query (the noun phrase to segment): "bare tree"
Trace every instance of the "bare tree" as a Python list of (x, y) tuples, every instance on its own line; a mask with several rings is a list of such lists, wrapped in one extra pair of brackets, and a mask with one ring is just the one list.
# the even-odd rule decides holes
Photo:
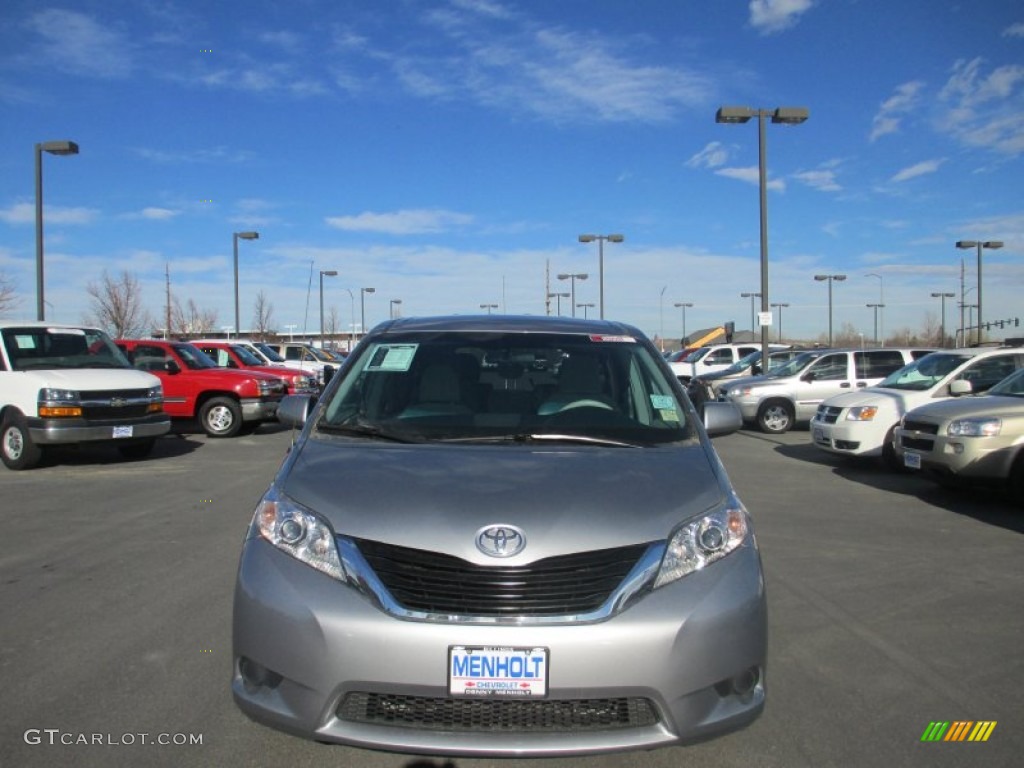
[(273, 305), (268, 299), (262, 289), (257, 295), (255, 300), (254, 309), (253, 327), (260, 341), (266, 341), (269, 335), (273, 334)]
[(333, 341), (329, 346), (333, 347), (337, 346), (337, 339), (340, 321), (339, 314), (337, 307), (333, 305), (328, 308), (325, 320), (325, 335)]
[(205, 335), (214, 329), (217, 321), (217, 314), (215, 310), (206, 310), (198, 308), (193, 298), (188, 300), (187, 306), (183, 308), (178, 300), (174, 297), (171, 315), (172, 335), (179, 336), (198, 336)]
[(16, 293), (13, 282), (0, 272), (0, 317), (7, 312), (12, 310), (20, 304), (20, 300)]
[(104, 270), (100, 283), (89, 283), (86, 290), (91, 298), (91, 309), (89, 320), (103, 328), (117, 338), (129, 338), (146, 332), (152, 328), (153, 321), (149, 313), (142, 307), (142, 289), (135, 275), (125, 271), (119, 279), (111, 278)]

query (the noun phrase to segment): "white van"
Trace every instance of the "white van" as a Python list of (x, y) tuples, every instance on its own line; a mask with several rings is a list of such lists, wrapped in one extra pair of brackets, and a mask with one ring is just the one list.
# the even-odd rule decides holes
[(803, 352), (766, 375), (725, 383), (717, 387), (718, 399), (731, 401), (739, 407), (745, 422), (754, 423), (764, 432), (776, 434), (786, 432), (796, 424), (809, 422), (821, 402), (839, 393), (861, 389), (880, 382), (888, 375), (918, 358), (928, 355), (933, 350), (904, 348), (886, 349), (820, 349)]
[(814, 445), (830, 453), (848, 456), (881, 457), (886, 465), (899, 467), (895, 441), (895, 430), (903, 416), (910, 410), (927, 402), (973, 393), (983, 392), (1024, 365), (1024, 347), (987, 347), (936, 351), (893, 373), (877, 385), (857, 392), (850, 392), (827, 399), (819, 405), (811, 424), (811, 438)]
[[(746, 356), (761, 349), (762, 345), (757, 341), (747, 343), (734, 343), (710, 345), (698, 349), (686, 358), (683, 373), (676, 369), (677, 377), (684, 383), (688, 383), (690, 379), (699, 377), (725, 370)], [(769, 344), (769, 352), (789, 349), (789, 345), (779, 344)]]
[(26, 470), (39, 464), (48, 446), (106, 443), (115, 444), (125, 459), (142, 458), (150, 453), (157, 437), (170, 431), (171, 421), (163, 409), (163, 392), (160, 380), (151, 374), (135, 370), (106, 333), (96, 328), (39, 322), (1, 321), (0, 326), (0, 460), (11, 470)]

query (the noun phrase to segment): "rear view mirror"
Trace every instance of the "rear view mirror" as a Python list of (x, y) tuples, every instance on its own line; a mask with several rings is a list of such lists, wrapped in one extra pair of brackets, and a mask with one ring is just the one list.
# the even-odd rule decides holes
[(742, 425), (742, 415), (738, 407), (730, 402), (708, 401), (703, 404), (703, 417), (705, 429), (710, 437), (730, 434), (740, 429)]

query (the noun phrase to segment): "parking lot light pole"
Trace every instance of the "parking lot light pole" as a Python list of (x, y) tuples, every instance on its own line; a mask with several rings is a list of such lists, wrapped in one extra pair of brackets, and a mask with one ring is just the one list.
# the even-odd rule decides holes
[(1004, 246), (1003, 241), (983, 241), (964, 240), (955, 242), (958, 249), (964, 249), (977, 248), (977, 342), (980, 346), (982, 340), (982, 253), (983, 249), (998, 249)]
[(951, 298), (955, 297), (955, 292), (932, 292), (931, 297), (940, 297), (941, 305), (940, 338), (940, 347), (946, 348), (945, 303), (946, 298)]
[(584, 312), (584, 318), (587, 319), (588, 315), (588, 308), (592, 308), (596, 305), (592, 302), (587, 303), (581, 303), (574, 305), (578, 308), (583, 308)]
[(578, 238), (579, 242), (584, 243), (592, 242), (596, 240), (599, 244), (599, 296), (600, 318), (605, 319), (604, 284), (604, 267), (603, 246), (605, 241), (616, 243), (620, 243), (624, 241), (624, 236), (621, 234), (581, 234)]
[(877, 348), (879, 345), (879, 309), (886, 307), (883, 303), (868, 303), (866, 306), (874, 309), (874, 344)]
[(833, 310), (832, 287), (833, 281), (844, 281), (848, 277), (844, 274), (819, 274), (814, 276), (814, 281), (828, 281), (828, 346), (831, 348), (833, 344)]
[(402, 299), (390, 299), (389, 315), (389, 319), (393, 319), (396, 317), (395, 312), (395, 307), (402, 304)]
[(493, 309), (497, 309), (499, 305), (495, 303), (483, 303), (479, 305), (481, 309), (486, 309), (489, 316)]
[(361, 317), (360, 330), (362, 335), (366, 335), (365, 312), (365, 294), (375, 292), (375, 288), (372, 287), (360, 288), (361, 300)]
[(753, 342), (755, 335), (755, 298), (759, 298), (763, 295), (759, 292), (743, 292), (739, 295), (743, 298), (750, 298), (751, 302), (751, 341)]
[(790, 306), (790, 304), (788, 303), (775, 302), (777, 303), (771, 303), (771, 307), (778, 308), (778, 342), (782, 344), (783, 338), (782, 309)]
[[(773, 109), (757, 109), (740, 106), (723, 106), (716, 111), (716, 122), (727, 124), (745, 123), (756, 116), (758, 120), (760, 222), (760, 256), (761, 308), (762, 312), (769, 312), (768, 255), (768, 231), (766, 138), (765, 119), (770, 117), (772, 123), (795, 125), (805, 122), (809, 116), (809, 109), (802, 107), (780, 107)], [(769, 354), (768, 326), (763, 326), (761, 335), (762, 357), (767, 362)]]
[(566, 297), (566, 298), (570, 297), (570, 292), (554, 292), (548, 294), (548, 298), (556, 297), (556, 312), (557, 316), (561, 316), (560, 304), (561, 298)]
[(238, 239), (254, 240), (259, 238), (259, 233), (254, 231), (233, 232), (233, 250), (234, 284), (234, 308), (235, 328), (236, 336), (240, 334), (239, 291), (238, 245)]
[(681, 309), (682, 321), (682, 331), (681, 344), (686, 345), (687, 334), (686, 333), (686, 308), (694, 306), (693, 302), (675, 302), (674, 306)]
[(35, 223), (36, 257), (37, 309), (37, 320), (41, 321), (45, 320), (44, 281), (43, 225), (42, 156), (44, 152), (59, 156), (79, 154), (79, 146), (75, 142), (63, 140), (42, 142), (34, 144), (35, 174)]
[(576, 280), (585, 280), (589, 277), (587, 273), (561, 273), (557, 275), (558, 280), (562, 281), (567, 279), (571, 281), (571, 315), (575, 318), (575, 308), (576, 304), (575, 297), (575, 284)]
[[(864, 276), (871, 277), (876, 277), (879, 281), (879, 294), (878, 307), (884, 310), (885, 305), (884, 290), (884, 279), (882, 275), (878, 273), (868, 273)], [(876, 309), (876, 322), (877, 328), (875, 334), (875, 345), (879, 346), (879, 333), (884, 337), (884, 311), (880, 313)]]
[(320, 325), (320, 334), (321, 348), (325, 347), (324, 320), (324, 305), (323, 282), (324, 276), (338, 276), (337, 270), (319, 270), (319, 303)]

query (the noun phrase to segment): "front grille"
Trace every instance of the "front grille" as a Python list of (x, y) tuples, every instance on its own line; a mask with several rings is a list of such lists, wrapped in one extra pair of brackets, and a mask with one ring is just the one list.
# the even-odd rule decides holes
[(931, 452), (934, 447), (934, 442), (932, 439), (924, 438), (913, 438), (905, 435), (901, 437), (901, 443), (903, 448)]
[(572, 700), (527, 700), (504, 697), (482, 698), (436, 698), (363, 692), (354, 692), (346, 695), (336, 712), (341, 720), (414, 729), (478, 732), (530, 732), (597, 731), (651, 726), (659, 722), (658, 712), (648, 699), (638, 698), (578, 699)]
[(822, 405), (818, 407), (816, 418), (819, 422), (831, 424), (836, 423), (843, 408)]
[(84, 391), (80, 393), (83, 416), (86, 420), (99, 422), (106, 421), (122, 421), (128, 419), (136, 419), (146, 416), (151, 402), (149, 389), (129, 389), (127, 390), (106, 390)]
[(395, 600), (408, 610), (471, 616), (561, 616), (592, 612), (602, 606), (649, 547), (645, 544), (552, 557), (523, 566), (478, 566), (452, 556), (365, 540), (355, 540), (359, 550)]
[(938, 433), (938, 424), (911, 420), (905, 420), (902, 428), (906, 431), (914, 431), (926, 434), (935, 435)]

